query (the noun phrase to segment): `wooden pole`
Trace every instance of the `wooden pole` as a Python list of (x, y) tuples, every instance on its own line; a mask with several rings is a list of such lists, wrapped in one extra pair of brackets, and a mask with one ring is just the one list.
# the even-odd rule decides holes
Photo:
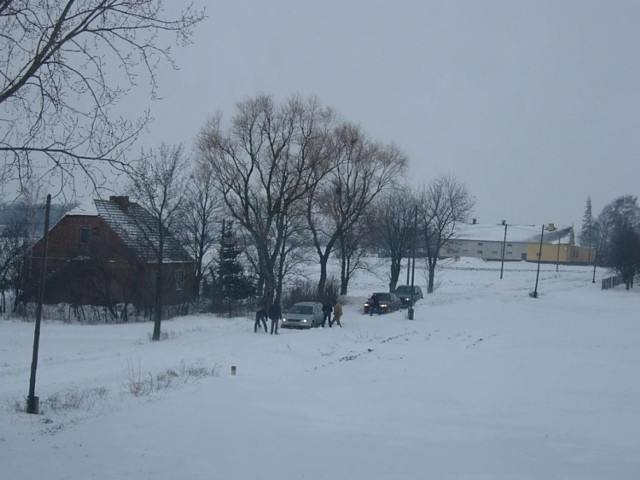
[(537, 269), (536, 279), (534, 291), (532, 295), (533, 298), (538, 298), (538, 286), (540, 267), (542, 250), (544, 231), (544, 224), (542, 227), (539, 248), (538, 256)]
[(503, 279), (503, 272), (505, 253), (506, 246), (507, 230), (507, 225), (506, 221), (503, 221), (504, 225), (504, 235), (502, 247), (501, 262), (500, 279)]
[(415, 295), (414, 288), (415, 272), (416, 250), (416, 243), (417, 221), (417, 206), (415, 207), (414, 226), (414, 231), (412, 249), (412, 258), (411, 281), (410, 291), (411, 293), (411, 302), (410, 306), (408, 310), (408, 318), (413, 321), (414, 317), (414, 307)]
[(48, 244), (49, 221), (51, 202), (51, 195), (47, 195), (45, 215), (45, 220), (41, 262), (40, 268), (38, 292), (33, 347), (29, 392), (27, 400), (27, 413), (34, 414), (39, 414), (39, 399), (35, 395), (36, 374), (37, 370), (39, 345), (40, 332), (46, 273), (46, 264)]

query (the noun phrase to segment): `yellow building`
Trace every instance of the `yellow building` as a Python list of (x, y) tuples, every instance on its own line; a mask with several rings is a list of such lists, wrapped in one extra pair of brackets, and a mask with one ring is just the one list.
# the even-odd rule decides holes
[[(545, 263), (578, 264), (589, 264), (593, 263), (596, 253), (595, 249), (564, 243), (557, 244), (549, 243), (545, 243), (543, 238), (540, 262)], [(540, 249), (540, 243), (529, 243), (527, 247), (527, 261), (532, 262), (537, 262)]]

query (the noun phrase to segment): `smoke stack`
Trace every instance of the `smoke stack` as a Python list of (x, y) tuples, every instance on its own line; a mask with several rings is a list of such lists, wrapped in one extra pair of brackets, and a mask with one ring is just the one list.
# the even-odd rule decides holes
[(110, 201), (116, 203), (122, 212), (123, 211), (125, 214), (128, 213), (129, 204), (130, 204), (128, 196), (110, 196)]

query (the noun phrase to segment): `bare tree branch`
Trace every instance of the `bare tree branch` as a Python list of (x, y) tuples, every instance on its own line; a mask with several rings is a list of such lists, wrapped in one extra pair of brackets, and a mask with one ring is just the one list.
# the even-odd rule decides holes
[(161, 61), (174, 66), (168, 38), (173, 37), (178, 44), (187, 44), (195, 26), (205, 16), (190, 5), (173, 19), (165, 18), (161, 0), (70, 0), (53, 2), (49, 0), (5, 0), (0, 3), (0, 144), (0, 155), (4, 161), (4, 176), (21, 182), (26, 174), (36, 171), (47, 172), (52, 168), (62, 171), (61, 182), (71, 185), (74, 174), (79, 170), (95, 182), (99, 177), (98, 171), (106, 164), (121, 170), (129, 165), (124, 154), (151, 119), (147, 111), (134, 121), (117, 115), (118, 102), (136, 87), (142, 78), (149, 78), (151, 96), (156, 97), (156, 69)]
[(202, 156), (211, 164), (226, 205), (232, 216), (251, 236), (257, 253), (260, 278), (258, 284), (264, 284), (266, 301), (270, 301), (278, 294), (276, 286), (282, 283), (276, 279), (283, 259), (278, 264), (278, 257), (289, 251), (285, 245), (296, 230), (291, 228), (291, 217), (299, 214), (301, 202), (306, 198), (317, 181), (328, 169), (326, 133), (335, 116), (332, 110), (321, 106), (316, 98), (302, 99), (295, 96), (278, 106), (270, 96), (259, 96), (238, 104), (236, 113), (228, 130), (223, 129), (220, 115), (211, 119), (200, 133), (198, 148)]
[(321, 267), (318, 293), (324, 291), (327, 274), (327, 262), (339, 239), (347, 237), (378, 195), (392, 186), (405, 169), (408, 161), (405, 155), (395, 145), (384, 145), (370, 140), (360, 127), (349, 123), (342, 123), (332, 133), (331, 168), (324, 177), (317, 182), (307, 202), (307, 219)]
[(457, 225), (466, 220), (474, 207), (475, 201), (469, 191), (452, 176), (444, 176), (436, 179), (423, 188), (418, 200), (419, 222), (418, 228), (423, 240), (421, 245), (426, 254), (429, 273), (427, 293), (433, 293), (434, 289), (435, 270), (442, 246), (455, 235)]

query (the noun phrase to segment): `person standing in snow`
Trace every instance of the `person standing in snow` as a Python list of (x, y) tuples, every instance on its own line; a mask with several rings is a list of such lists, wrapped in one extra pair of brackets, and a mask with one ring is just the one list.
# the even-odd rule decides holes
[(271, 321), (271, 327), (270, 334), (278, 334), (278, 324), (281, 318), (282, 312), (279, 304), (276, 300), (269, 309), (268, 315)]
[(332, 327), (332, 322), (331, 315), (333, 310), (330, 304), (328, 303), (324, 303), (323, 306), (323, 317), (322, 324), (321, 324), (324, 329), (325, 324), (328, 320), (329, 327)]
[(265, 334), (268, 330), (267, 329), (267, 312), (266, 310), (262, 308), (257, 311), (255, 315), (254, 333), (257, 333), (257, 331), (260, 327), (260, 326), (261, 321), (264, 327)]
[(342, 327), (340, 320), (343, 312), (342, 307), (343, 306), (337, 300), (335, 304), (333, 307), (333, 320), (338, 326)]
[(375, 311), (379, 309), (379, 300), (378, 295), (373, 294), (371, 301), (371, 304), (369, 308), (369, 313), (371, 317)]

